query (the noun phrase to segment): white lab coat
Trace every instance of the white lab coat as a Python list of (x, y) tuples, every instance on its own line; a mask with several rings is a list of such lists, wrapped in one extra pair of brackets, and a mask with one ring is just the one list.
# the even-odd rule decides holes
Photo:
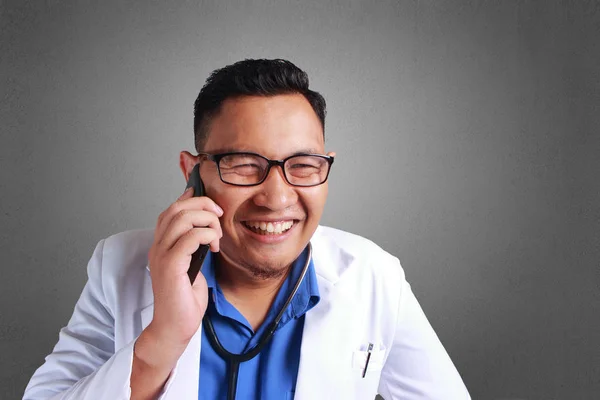
[[(306, 314), (295, 396), (295, 400), (338, 399), (373, 400), (378, 392), (387, 400), (403, 399), (454, 400), (471, 399), (458, 372), (425, 316), (413, 294), (398, 260), (367, 239), (335, 229), (319, 226), (311, 240), (321, 302)], [(120, 233), (99, 242), (88, 264), (88, 279), (68, 325), (60, 331), (58, 343), (43, 365), (33, 375), (24, 394), (24, 400), (48, 399), (109, 400), (130, 399), (130, 380), (134, 341), (151, 320), (153, 313), (153, 297), (147, 256), (153, 237), (153, 230), (137, 230)], [(197, 400), (200, 369), (201, 326), (179, 360), (161, 395), (161, 400)], [(368, 343), (374, 344), (365, 379), (362, 377)]]

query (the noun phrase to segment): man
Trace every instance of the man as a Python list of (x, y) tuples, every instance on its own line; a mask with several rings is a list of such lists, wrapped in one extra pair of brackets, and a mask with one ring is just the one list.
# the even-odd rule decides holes
[[(469, 399), (469, 395), (459, 375), (415, 299), (398, 260), (364, 238), (319, 225), (327, 195), (327, 180), (335, 154), (324, 149), (325, 101), (320, 94), (309, 89), (306, 73), (285, 60), (245, 60), (218, 70), (210, 76), (195, 102), (194, 132), (197, 155), (182, 151), (179, 164), (187, 182), (198, 163), (206, 196), (195, 197), (189, 189), (160, 214), (154, 231), (128, 231), (100, 241), (88, 265), (89, 278), (68, 325), (62, 329), (55, 349), (36, 372), (25, 391), (24, 399), (362, 399), (373, 399), (378, 392), (386, 399)], [(193, 254), (204, 244), (211, 249), (192, 285), (188, 274)]]

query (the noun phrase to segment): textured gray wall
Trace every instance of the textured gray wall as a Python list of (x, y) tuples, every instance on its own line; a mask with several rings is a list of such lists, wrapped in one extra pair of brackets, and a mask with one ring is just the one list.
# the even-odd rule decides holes
[(599, 293), (600, 163), (600, 7), (598, 2), (454, 1), (252, 1), (243, 6), (229, 0), (204, 2), (144, 2), (134, 6), (120, 2), (0, 1), (1, 136), (0, 157), (0, 250), (2, 270), (0, 282), (0, 392), (3, 399), (19, 398), (30, 376), (56, 342), (58, 330), (66, 323), (85, 281), (85, 266), (98, 239), (129, 228), (152, 227), (159, 212), (178, 196), (185, 185), (178, 169), (178, 151), (192, 148), (192, 102), (210, 71), (245, 57), (284, 57), (305, 68), (328, 100), (327, 149), (337, 151), (324, 223), (370, 237), (400, 258), (417, 295), (475, 399), (594, 399), (600, 392), (600, 297)]

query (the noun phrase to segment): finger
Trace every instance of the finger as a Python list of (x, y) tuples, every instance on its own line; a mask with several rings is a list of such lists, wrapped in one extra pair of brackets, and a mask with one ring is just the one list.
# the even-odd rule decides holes
[(220, 238), (223, 236), (221, 235), (220, 237), (210, 242), (210, 250), (213, 252), (219, 252), (220, 250)]
[(184, 210), (203, 210), (215, 212), (219, 216), (223, 216), (223, 210), (211, 199), (205, 196), (197, 197), (191, 197), (190, 199), (189, 194), (184, 197), (179, 199), (170, 205), (167, 209), (163, 211), (159, 217), (159, 220), (155, 229), (155, 239), (159, 239), (163, 236), (165, 231), (170, 224), (173, 218), (179, 213)]
[(166, 250), (170, 249), (183, 234), (192, 229), (197, 228), (208, 228), (217, 231), (218, 236), (221, 237), (223, 233), (219, 219), (214, 213), (208, 211), (188, 210), (183, 209), (171, 219), (171, 222), (162, 236), (157, 242), (158, 246)]
[(193, 187), (188, 187), (190, 188), (186, 188), (182, 194), (178, 199), (179, 200), (185, 199), (186, 198), (193, 197), (193, 193), (194, 189)]
[(189, 188), (185, 188), (187, 189), (177, 198), (175, 202), (170, 205), (169, 208), (165, 209), (158, 217), (154, 232), (155, 238), (161, 236), (165, 222), (168, 218), (170, 214), (169, 209), (179, 202), (185, 199), (193, 197), (193, 187)]
[(211, 251), (213, 248), (213, 243), (217, 242), (216, 246), (218, 251), (218, 243), (219, 237), (216, 231), (208, 228), (195, 228), (188, 231), (179, 238), (170, 251), (173, 254), (189, 257), (199, 248), (201, 244), (211, 244)]

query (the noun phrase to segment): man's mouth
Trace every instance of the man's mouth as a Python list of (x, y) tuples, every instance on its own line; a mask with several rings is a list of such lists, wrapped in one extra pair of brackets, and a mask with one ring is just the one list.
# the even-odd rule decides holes
[(278, 221), (274, 222), (268, 221), (244, 221), (243, 224), (245, 227), (258, 234), (265, 235), (278, 235), (283, 233), (287, 231), (292, 228), (295, 223), (295, 220), (285, 220), (283, 221)]

